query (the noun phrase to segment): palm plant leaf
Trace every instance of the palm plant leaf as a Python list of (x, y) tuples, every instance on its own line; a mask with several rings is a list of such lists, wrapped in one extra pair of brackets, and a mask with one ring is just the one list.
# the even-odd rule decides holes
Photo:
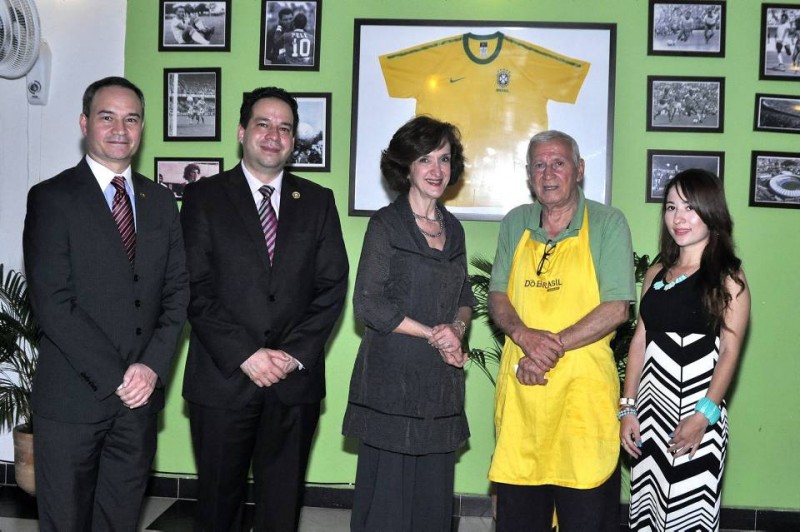
[(481, 256), (471, 258), (470, 263), (479, 273), (468, 275), (477, 302), (473, 310), (473, 317), (483, 319), (489, 327), (492, 335), (494, 346), (487, 349), (479, 348), (468, 348), (467, 353), (471, 363), (477, 366), (485, 374), (492, 384), (496, 385), (494, 374), (490, 369), (488, 365), (499, 366), (501, 352), (502, 350), (503, 334), (491, 320), (488, 308), (489, 285), (492, 267), (492, 262)]
[(37, 345), (40, 332), (32, 312), (27, 292), (27, 286), (24, 276), (19, 272), (10, 269), (6, 275), (3, 267), (0, 263), (0, 425), (7, 430), (20, 423), (31, 422), (30, 392), (38, 356)]

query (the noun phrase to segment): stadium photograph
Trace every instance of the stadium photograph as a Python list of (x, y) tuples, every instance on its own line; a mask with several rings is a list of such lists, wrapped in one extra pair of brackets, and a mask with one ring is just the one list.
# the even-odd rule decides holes
[(164, 100), (165, 104), (164, 140), (219, 140), (220, 135), (219, 124), (218, 100), (220, 92), (220, 69), (165, 69), (165, 81)]

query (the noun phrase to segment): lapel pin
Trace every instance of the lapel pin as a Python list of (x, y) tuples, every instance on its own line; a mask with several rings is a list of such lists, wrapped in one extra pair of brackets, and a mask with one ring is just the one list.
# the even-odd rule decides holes
[(139, 197), (143, 199), (146, 198), (146, 194), (144, 192), (140, 192), (139, 195)]
[(301, 195), (299, 192), (295, 191), (292, 194), (292, 198), (294, 199), (298, 199), (302, 196)]

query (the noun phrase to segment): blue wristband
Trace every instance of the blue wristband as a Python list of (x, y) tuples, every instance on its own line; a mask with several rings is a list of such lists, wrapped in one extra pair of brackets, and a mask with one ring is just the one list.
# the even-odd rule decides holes
[(721, 414), (720, 407), (707, 397), (704, 397), (698, 401), (695, 407), (695, 411), (701, 413), (707, 418), (709, 425), (714, 425), (719, 421)]

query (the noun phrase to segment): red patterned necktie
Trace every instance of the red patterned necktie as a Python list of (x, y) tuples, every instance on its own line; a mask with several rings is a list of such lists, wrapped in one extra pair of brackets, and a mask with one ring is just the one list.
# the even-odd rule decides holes
[(112, 204), (112, 214), (120, 234), (124, 248), (131, 264), (135, 262), (136, 242), (136, 237), (132, 207), (130, 199), (125, 188), (125, 180), (123, 176), (115, 176), (112, 180), (112, 184), (116, 190)]
[(259, 188), (259, 192), (263, 195), (258, 211), (271, 265), (273, 261), (277, 230), (277, 226), (278, 222), (276, 213), (271, 202), (271, 196), (275, 189), (271, 186), (265, 185)]

